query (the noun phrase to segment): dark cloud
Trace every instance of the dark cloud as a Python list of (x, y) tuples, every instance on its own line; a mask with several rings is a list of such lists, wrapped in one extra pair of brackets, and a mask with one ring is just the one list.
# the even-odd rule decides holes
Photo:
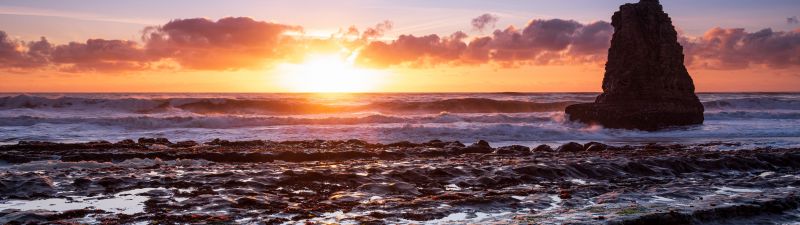
[(467, 36), (462, 32), (457, 32), (447, 37), (440, 37), (437, 35), (418, 36), (410, 35), (402, 35), (395, 40), (389, 43), (377, 41), (369, 43), (360, 54), (358, 58), (360, 64), (384, 67), (404, 63), (408, 63), (416, 65), (428, 65), (454, 61), (459, 59), (462, 51), (466, 48), (466, 44), (461, 40)]
[(692, 66), (713, 69), (742, 69), (754, 65), (764, 65), (773, 68), (783, 68), (800, 65), (800, 31), (774, 31), (770, 28), (751, 33), (743, 29), (732, 29), (714, 28), (705, 33), (703, 37), (692, 39), (683, 39), (687, 63)]
[(51, 54), (52, 62), (64, 65), (64, 70), (71, 71), (99, 71), (106, 72), (123, 71), (147, 69), (150, 62), (156, 60), (156, 58), (148, 56), (138, 43), (132, 41), (118, 40), (90, 39), (83, 43), (72, 42), (68, 44), (56, 46)]
[(800, 21), (797, 16), (792, 16), (794, 17), (790, 17), (786, 19), (787, 23), (791, 25), (793, 25), (800, 24)]
[(472, 19), (471, 24), (474, 30), (477, 30), (482, 32), (487, 28), (491, 29), (495, 28), (496, 23), (500, 19), (497, 16), (492, 14), (487, 13)]
[(0, 31), (0, 68), (15, 69), (27, 69), (44, 67), (49, 65), (50, 55), (54, 47), (44, 38), (42, 38), (38, 41), (25, 43), (11, 39), (4, 31)]
[[(491, 36), (476, 38), (466, 43), (466, 35), (459, 31), (460, 36), (444, 38), (433, 35), (419, 37), (411, 35), (403, 35), (397, 40), (390, 42), (373, 42), (364, 49), (361, 56), (362, 62), (379, 66), (386, 66), (407, 63), (415, 65), (426, 65), (446, 63), (455, 64), (478, 64), (494, 62), (507, 66), (519, 64), (544, 64), (557, 63), (578, 58), (602, 58), (609, 45), (613, 28), (607, 22), (598, 22), (584, 25), (575, 21), (567, 20), (553, 19), (551, 20), (534, 20), (521, 30), (512, 26), (502, 30), (495, 30)], [(418, 57), (414, 57), (414, 53), (418, 53)]]
[(266, 61), (283, 57), (291, 50), (293, 40), (283, 34), (292, 31), (298, 32), (303, 31), (301, 27), (258, 21), (244, 17), (229, 17), (214, 21), (202, 18), (173, 20), (162, 26), (146, 28), (143, 37), (147, 52), (152, 55), (175, 60), (184, 68), (214, 70), (234, 69), (263, 66)]

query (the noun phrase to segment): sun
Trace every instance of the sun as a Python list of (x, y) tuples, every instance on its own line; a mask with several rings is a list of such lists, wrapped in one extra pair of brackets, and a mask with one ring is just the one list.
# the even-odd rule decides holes
[(380, 83), (386, 74), (384, 71), (363, 68), (359, 68), (353, 65), (353, 56), (345, 58), (335, 54), (328, 55), (311, 55), (303, 62), (299, 64), (282, 64), (278, 66), (279, 79), (282, 86), (293, 92), (332, 93), (361, 92), (369, 92), (376, 91)]

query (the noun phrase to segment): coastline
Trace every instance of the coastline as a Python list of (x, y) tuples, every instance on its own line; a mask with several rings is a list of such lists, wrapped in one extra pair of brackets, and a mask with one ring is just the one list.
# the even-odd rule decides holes
[(542, 224), (581, 223), (633, 224), (724, 223), (734, 217), (738, 221), (765, 221), (776, 222), (797, 220), (800, 198), (796, 197), (800, 167), (800, 148), (761, 148), (726, 151), (712, 150), (720, 146), (737, 148), (738, 143), (716, 142), (692, 145), (662, 145), (610, 146), (595, 142), (583, 144), (572, 143), (561, 146), (495, 146), (484, 141), (466, 145), (459, 142), (434, 141), (419, 143), (404, 142), (378, 144), (357, 140), (325, 141), (234, 141), (216, 140), (205, 143), (189, 141), (173, 143), (165, 139), (143, 138), (137, 141), (73, 143), (24, 142), (0, 146), (0, 153), (3, 188), (0, 204), (0, 222), (37, 222), (177, 223), (208, 222), (266, 224), (299, 223), (385, 224), (402, 223), (538, 223)]

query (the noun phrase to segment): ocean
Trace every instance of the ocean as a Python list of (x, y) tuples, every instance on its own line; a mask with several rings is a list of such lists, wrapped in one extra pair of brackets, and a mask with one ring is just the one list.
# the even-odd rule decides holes
[(193, 93), (141, 94), (112, 93), (92, 94), (27, 94), (7, 93), (0, 95), (0, 144), (12, 144), (22, 141), (80, 142), (106, 140), (111, 142), (142, 137), (164, 137), (174, 141), (188, 140), (207, 141), (217, 138), (231, 140), (340, 140), (357, 139), (373, 142), (388, 143), (402, 141), (422, 142), (434, 139), (469, 143), (482, 139), (499, 146), (514, 144), (529, 145), (595, 141), (618, 145), (650, 143), (689, 143), (728, 142), (742, 145), (719, 145), (719, 148), (786, 147), (800, 147), (800, 93), (700, 93), (699, 97), (705, 106), (705, 124), (696, 126), (678, 127), (655, 132), (611, 129), (570, 122), (564, 117), (563, 108), (571, 104), (593, 101), (598, 93), (375, 93), (353, 94), (197, 94)]

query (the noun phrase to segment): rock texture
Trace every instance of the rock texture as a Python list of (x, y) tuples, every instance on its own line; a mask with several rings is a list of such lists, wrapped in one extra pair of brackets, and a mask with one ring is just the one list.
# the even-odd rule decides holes
[(695, 94), (693, 81), (684, 65), (683, 47), (678, 43), (677, 33), (669, 17), (664, 11), (658, 0), (642, 0), (638, 3), (622, 5), (619, 11), (613, 15), (612, 24), (615, 29), (610, 49), (602, 88), (604, 92), (596, 99), (595, 103), (572, 105), (565, 109), (571, 120), (594, 124), (599, 124), (609, 128), (656, 130), (671, 126), (683, 125), (702, 124), (704, 108)]

